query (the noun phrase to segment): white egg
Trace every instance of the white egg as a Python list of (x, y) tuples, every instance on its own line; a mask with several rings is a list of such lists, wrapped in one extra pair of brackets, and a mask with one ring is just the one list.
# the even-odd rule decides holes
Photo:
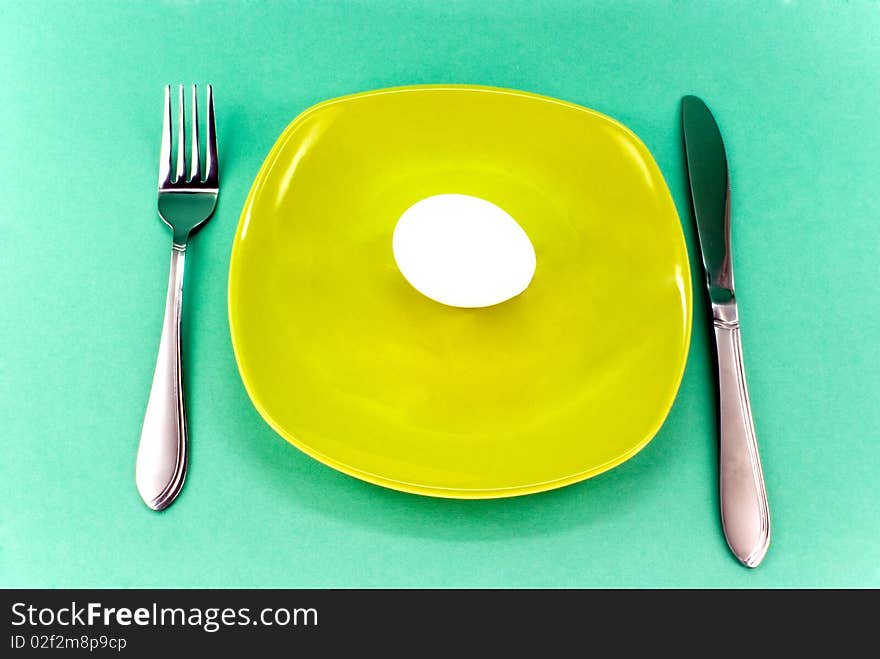
[(392, 243), (394, 258), (401, 273), (414, 288), (431, 299), (450, 306), (470, 308), (491, 306), (505, 301), (522, 293), (530, 284), (536, 268), (535, 250), (525, 231), (507, 212), (489, 201), (464, 194), (441, 194), (422, 199), (404, 212), (395, 227)]

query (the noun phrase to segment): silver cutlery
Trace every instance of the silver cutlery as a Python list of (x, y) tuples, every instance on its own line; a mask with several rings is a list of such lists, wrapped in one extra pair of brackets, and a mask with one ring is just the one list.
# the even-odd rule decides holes
[(682, 119), (689, 183), (713, 317), (718, 372), (720, 407), (720, 498), (723, 530), (730, 549), (743, 564), (752, 568), (757, 567), (766, 555), (770, 540), (770, 515), (744, 370), (738, 311), (734, 285), (730, 233), (730, 193), (726, 152), (717, 123), (705, 103), (694, 95), (682, 98)]
[(171, 87), (166, 85), (158, 183), (158, 210), (160, 218), (171, 228), (173, 234), (170, 271), (164, 318), (157, 360), (138, 449), (136, 469), (136, 484), (141, 497), (150, 508), (159, 511), (169, 506), (180, 492), (185, 478), (187, 465), (187, 434), (181, 366), (180, 326), (185, 256), (188, 241), (193, 232), (210, 218), (216, 206), (219, 190), (217, 148), (212, 86), (207, 85), (207, 104), (205, 165), (203, 170), (200, 157), (196, 85), (192, 86), (192, 129), (189, 178), (186, 174), (186, 143), (184, 89), (182, 84), (178, 89), (178, 131), (176, 171), (172, 179), (172, 126)]

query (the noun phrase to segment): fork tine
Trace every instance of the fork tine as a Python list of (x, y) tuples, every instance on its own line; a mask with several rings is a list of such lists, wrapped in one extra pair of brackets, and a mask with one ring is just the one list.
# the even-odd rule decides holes
[(171, 147), (172, 143), (171, 136), (171, 110), (170, 85), (166, 85), (165, 92), (162, 135), (160, 155), (158, 184), (160, 188), (171, 183)]
[(179, 87), (178, 136), (178, 151), (176, 167), (176, 177), (175, 182), (185, 182), (185, 141), (186, 137), (185, 124), (185, 117), (184, 94), (182, 83)]
[(206, 174), (205, 183), (211, 187), (218, 187), (219, 182), (218, 169), (218, 158), (214, 107), (212, 85), (207, 84), (207, 107), (206, 130)]
[(194, 83), (192, 86), (192, 101), (191, 105), (192, 115), (191, 163), (190, 180), (195, 183), (201, 183), (201, 172), (199, 146), (198, 107), (197, 87)]

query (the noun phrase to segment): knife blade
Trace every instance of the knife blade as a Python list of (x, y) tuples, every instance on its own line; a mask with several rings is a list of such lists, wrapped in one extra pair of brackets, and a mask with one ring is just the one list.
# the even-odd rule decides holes
[(730, 229), (730, 190), (726, 151), (718, 125), (706, 104), (695, 95), (682, 98), (682, 125), (691, 198), (712, 313), (719, 383), (720, 485), (721, 517), (725, 537), (732, 552), (747, 567), (757, 567), (766, 555), (770, 540), (770, 513), (744, 371), (738, 309), (734, 286)]

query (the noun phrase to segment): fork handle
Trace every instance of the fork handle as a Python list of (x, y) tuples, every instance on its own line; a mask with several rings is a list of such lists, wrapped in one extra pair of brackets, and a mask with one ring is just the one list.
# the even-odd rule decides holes
[(720, 496), (723, 531), (730, 549), (745, 566), (754, 568), (762, 561), (768, 549), (770, 540), (770, 515), (746, 382), (738, 320), (728, 321), (716, 318), (714, 322), (719, 375), (720, 415)]
[(141, 497), (150, 508), (159, 511), (170, 505), (182, 488), (185, 476), (187, 459), (187, 437), (181, 365), (180, 325), (186, 245), (173, 243), (165, 312), (158, 355), (138, 449), (136, 468), (136, 484)]

